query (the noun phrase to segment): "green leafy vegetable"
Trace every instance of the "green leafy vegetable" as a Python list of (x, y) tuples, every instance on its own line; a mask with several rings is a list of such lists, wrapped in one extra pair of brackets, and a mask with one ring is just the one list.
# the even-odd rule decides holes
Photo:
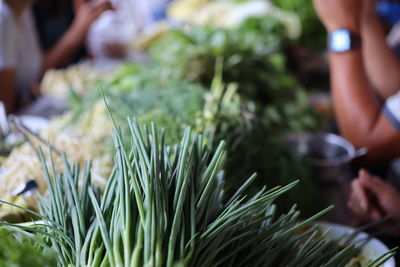
[(0, 266), (9, 267), (24, 267), (28, 266), (33, 267), (49, 267), (56, 266), (56, 257), (55, 252), (47, 248), (45, 249), (40, 245), (44, 242), (37, 237), (34, 237), (30, 234), (18, 231), (18, 228), (11, 227), (8, 229), (4, 228), (0, 228)]
[(274, 201), (295, 186), (298, 182), (268, 190), (263, 189), (253, 196), (242, 196), (243, 191), (256, 176), (251, 177), (227, 202), (223, 202), (223, 165), (226, 158), (225, 142), (221, 142), (212, 154), (205, 144), (201, 135), (192, 134), (188, 127), (179, 145), (164, 147), (164, 132), (159, 133), (155, 126), (140, 128), (134, 119), (128, 121), (131, 145), (128, 149), (123, 143), (120, 129), (116, 126), (113, 132), (116, 152), (114, 169), (102, 196), (91, 184), (88, 164), (83, 171), (84, 183), (78, 190), (79, 167), (66, 161), (63, 175), (48, 169), (43, 158), (44, 172), (48, 185), (48, 199), (41, 198), (41, 218), (44, 223), (25, 227), (14, 225), (22, 230), (28, 230), (47, 238), (51, 247), (58, 253), (58, 265), (63, 266), (267, 266), (300, 266), (302, 262), (310, 266), (343, 266), (359, 252), (353, 245), (340, 249), (337, 243), (316, 236), (316, 227), (304, 228), (332, 208), (327, 209), (303, 221), (298, 220), (300, 214), (295, 205), (287, 213), (279, 215)]
[(312, 49), (316, 49), (320, 50), (325, 49), (326, 45), (326, 31), (320, 21), (315, 11), (313, 6), (313, 2), (308, 0), (272, 0), (273, 3), (278, 7), (286, 11), (295, 12), (299, 17), (301, 22), (302, 28), (302, 35), (298, 41), (299, 45), (306, 48)]

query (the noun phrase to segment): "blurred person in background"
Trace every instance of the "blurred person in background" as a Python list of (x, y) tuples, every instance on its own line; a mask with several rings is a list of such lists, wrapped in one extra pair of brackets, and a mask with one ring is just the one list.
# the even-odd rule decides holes
[(331, 81), (331, 85), (336, 118), (342, 135), (357, 147), (368, 147), (368, 161), (373, 162), (387, 161), (400, 155), (400, 96), (399, 92), (400, 86), (400, 62), (386, 38), (387, 33), (384, 21), (380, 18), (376, 10), (377, 1), (371, 0), (313, 0), (316, 10), (329, 35), (329, 46)]
[[(78, 10), (81, 5), (86, 2), (83, 0), (41, 0), (39, 1), (35, 1), (32, 10), (41, 48), (45, 51), (51, 49), (62, 37), (69, 29), (73, 23)], [(65, 67), (78, 61), (86, 56), (85, 46), (82, 44), (74, 53), (70, 59), (66, 61), (62, 67)]]
[[(314, 0), (314, 6), (322, 22), (328, 31), (331, 80), (331, 86), (336, 117), (342, 135), (350, 141), (357, 147), (368, 147), (367, 162), (372, 163), (386, 162), (400, 156), (400, 60), (396, 54), (400, 41), (400, 6), (398, 1), (382, 2), (371, 0)], [(400, 222), (400, 194), (390, 185), (362, 169), (351, 185), (352, 190), (349, 205), (356, 214), (365, 219), (378, 219), (387, 214), (392, 214), (394, 222)]]
[(52, 47), (43, 51), (39, 44), (37, 32), (31, 12), (31, 6), (35, 0), (0, 0), (0, 100), (4, 102), (6, 107), (7, 113), (13, 112), (17, 106), (21, 105), (29, 101), (32, 94), (32, 90), (40, 79), (41, 74), (47, 69), (59, 67), (66, 63), (72, 57), (76, 51), (85, 41), (88, 30), (93, 21), (99, 17), (105, 11), (111, 9), (111, 4), (107, 1), (98, 1), (91, 3), (82, 3), (77, 10), (76, 16), (70, 27)]

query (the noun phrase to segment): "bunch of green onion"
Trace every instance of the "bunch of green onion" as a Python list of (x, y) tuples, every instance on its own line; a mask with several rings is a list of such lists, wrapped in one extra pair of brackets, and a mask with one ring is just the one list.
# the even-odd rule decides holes
[[(200, 266), (345, 266), (359, 251), (354, 245), (341, 248), (336, 242), (326, 241), (310, 223), (329, 210), (329, 208), (304, 221), (299, 220), (299, 213), (295, 206), (285, 214), (277, 214), (274, 200), (295, 186), (297, 181), (284, 187), (268, 190), (264, 189), (250, 197), (242, 195), (256, 176), (252, 176), (226, 203), (222, 203), (223, 195), (223, 166), (226, 154), (224, 141), (212, 152), (206, 145), (201, 135), (192, 134), (190, 129), (186, 130), (180, 144), (170, 147), (164, 145), (164, 132), (159, 133), (154, 125), (141, 128), (135, 120), (128, 119), (131, 143), (129, 149), (123, 143), (120, 129), (115, 126), (113, 133), (115, 144), (115, 165), (103, 194), (91, 184), (90, 163), (81, 172), (78, 164), (70, 164), (64, 156), (65, 172), (60, 174), (47, 167), (42, 153), (42, 159), (48, 187), (48, 196), (40, 198), (40, 213), (29, 212), (41, 218), (41, 222), (24, 225), (1, 224), (11, 228), (34, 233), (46, 238), (46, 245), (55, 250), (58, 256), (58, 266)], [(388, 254), (370, 265), (378, 264), (392, 255)]]

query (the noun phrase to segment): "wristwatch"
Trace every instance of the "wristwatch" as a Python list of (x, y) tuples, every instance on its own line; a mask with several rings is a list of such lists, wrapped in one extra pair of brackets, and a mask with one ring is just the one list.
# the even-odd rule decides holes
[(361, 38), (359, 35), (352, 32), (346, 29), (339, 29), (331, 32), (328, 37), (328, 46), (330, 51), (338, 53), (343, 52), (350, 51), (358, 48), (361, 47)]

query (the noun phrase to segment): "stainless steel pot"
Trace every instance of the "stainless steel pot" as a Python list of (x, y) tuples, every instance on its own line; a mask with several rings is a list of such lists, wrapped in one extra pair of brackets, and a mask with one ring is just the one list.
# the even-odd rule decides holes
[(301, 133), (287, 136), (286, 140), (288, 145), (296, 151), (301, 156), (305, 163), (310, 165), (313, 171), (313, 175), (320, 181), (338, 181), (352, 178), (351, 177), (350, 168), (350, 164), (353, 159), (364, 155), (368, 152), (366, 148), (356, 150), (354, 146), (347, 140), (337, 135), (329, 133)]

